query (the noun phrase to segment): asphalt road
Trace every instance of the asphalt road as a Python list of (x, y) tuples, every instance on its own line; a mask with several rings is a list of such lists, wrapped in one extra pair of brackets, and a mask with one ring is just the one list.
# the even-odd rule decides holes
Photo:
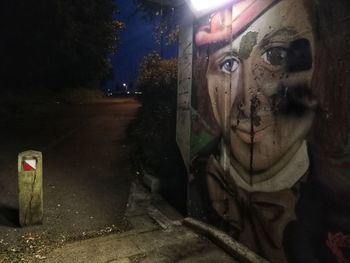
[[(1, 125), (0, 148), (0, 249), (2, 244), (9, 246), (13, 245), (26, 235), (43, 235), (54, 242), (58, 240), (76, 239), (102, 231), (106, 232), (123, 229), (126, 225), (123, 219), (128, 197), (130, 185), (134, 172), (130, 166), (128, 160), (126, 137), (127, 126), (134, 117), (140, 105), (135, 100), (128, 98), (106, 100), (100, 103), (95, 103), (76, 105), (64, 105), (58, 103), (44, 115), (32, 114), (36, 118), (30, 119), (30, 113), (14, 122)], [(43, 152), (44, 208), (44, 224), (39, 226), (19, 228), (18, 220), (17, 154), (26, 150), (37, 150)]]

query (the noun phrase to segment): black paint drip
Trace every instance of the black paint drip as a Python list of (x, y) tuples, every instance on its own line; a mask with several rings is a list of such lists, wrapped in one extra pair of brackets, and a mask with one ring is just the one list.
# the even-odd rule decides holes
[(260, 103), (256, 95), (251, 98), (250, 117), (251, 130), (250, 131), (250, 164), (249, 168), (250, 182), (251, 187), (253, 184), (253, 166), (254, 146), (254, 125), (260, 122), (260, 118), (257, 114), (257, 109)]

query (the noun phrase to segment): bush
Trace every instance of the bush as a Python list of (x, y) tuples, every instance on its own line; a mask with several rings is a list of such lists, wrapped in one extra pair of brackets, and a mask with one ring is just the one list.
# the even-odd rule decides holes
[(185, 215), (186, 211), (186, 171), (179, 152), (176, 142), (176, 109), (177, 87), (177, 59), (166, 60), (162, 59), (157, 53), (152, 53), (146, 56), (140, 67), (140, 71), (137, 84), (138, 89), (143, 92), (141, 99), (142, 105), (134, 122), (130, 125), (129, 130), (131, 150), (131, 157), (147, 171), (160, 179), (161, 194), (176, 208)]
[(137, 86), (138, 90), (142, 91), (142, 96), (140, 99), (142, 102), (142, 106), (139, 111), (136, 119), (130, 127), (130, 136), (134, 150), (133, 154), (144, 167), (148, 171), (159, 175), (160, 166), (160, 162), (165, 159), (169, 158), (166, 153), (170, 151), (168, 149), (175, 141), (176, 117), (176, 103), (177, 63), (176, 59), (165, 60), (160, 58), (159, 54), (153, 53), (146, 55), (140, 67), (139, 75), (137, 81)]

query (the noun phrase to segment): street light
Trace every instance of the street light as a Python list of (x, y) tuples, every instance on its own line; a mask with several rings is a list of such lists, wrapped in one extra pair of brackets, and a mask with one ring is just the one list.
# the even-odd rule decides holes
[(201, 16), (211, 12), (230, 3), (234, 2), (236, 0), (186, 0), (187, 4), (189, 5), (196, 16)]

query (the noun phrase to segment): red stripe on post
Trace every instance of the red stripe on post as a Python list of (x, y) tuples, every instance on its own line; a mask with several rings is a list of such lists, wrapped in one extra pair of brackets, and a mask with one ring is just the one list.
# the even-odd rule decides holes
[(33, 167), (26, 162), (25, 160), (23, 163), (23, 170), (26, 171), (31, 171), (35, 170), (34, 167)]

